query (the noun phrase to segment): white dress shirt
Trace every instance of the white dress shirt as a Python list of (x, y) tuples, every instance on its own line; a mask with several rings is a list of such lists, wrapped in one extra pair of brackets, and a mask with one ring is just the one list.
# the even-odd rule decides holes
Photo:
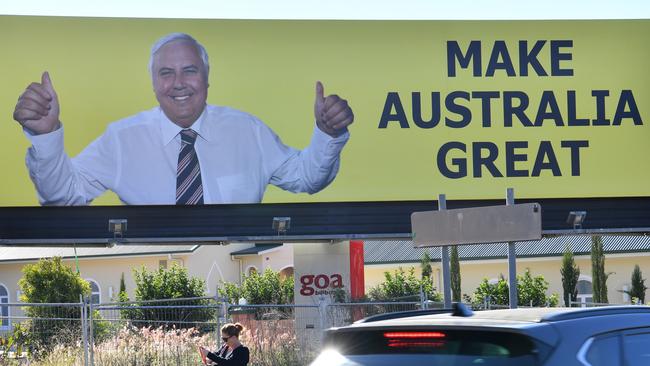
[[(39, 135), (32, 135), (25, 131), (32, 144), (27, 153), (26, 162), (31, 178), (35, 185), (42, 205), (86, 205), (106, 190), (113, 190), (125, 204), (175, 204), (178, 155), (181, 147), (180, 127), (169, 120), (160, 108), (160, 106), (110, 124), (105, 132), (74, 158), (69, 158), (64, 150), (63, 127), (50, 133)], [(335, 177), (338, 170), (341, 150), (350, 136), (346, 133), (334, 139), (315, 126), (310, 145), (302, 151), (284, 145), (276, 134), (257, 118), (232, 108), (208, 105), (197, 121), (190, 127), (198, 133), (195, 147), (200, 164), (205, 203), (260, 203), (269, 182), (287, 191), (315, 193), (327, 186)]]

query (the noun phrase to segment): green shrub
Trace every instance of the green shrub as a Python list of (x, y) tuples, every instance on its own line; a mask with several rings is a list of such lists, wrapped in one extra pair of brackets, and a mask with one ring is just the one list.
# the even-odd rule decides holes
[(432, 270), (431, 262), (431, 258), (429, 252), (425, 251), (422, 257), (420, 265), (421, 267), (421, 277), (424, 278), (431, 278)]
[(406, 273), (402, 267), (392, 273), (388, 272), (384, 272), (384, 282), (370, 289), (368, 294), (371, 301), (390, 301), (419, 300), (421, 288), (427, 299), (434, 301), (441, 301), (441, 295), (437, 292), (429, 278), (417, 278), (414, 273), (415, 270), (412, 266)]
[(532, 306), (536, 307), (551, 306), (557, 306), (559, 299), (557, 295), (546, 296), (546, 292), (549, 284), (542, 275), (533, 277), (528, 269), (527, 268), (523, 276), (517, 275), (518, 284), (517, 282), (518, 294), (518, 304), (524, 306)]
[[(156, 271), (149, 271), (144, 267), (133, 271), (136, 286), (135, 293), (135, 301), (129, 305), (125, 305), (131, 301), (124, 291), (119, 293), (119, 300), (124, 303), (126, 308), (121, 311), (122, 317), (131, 320), (135, 326), (159, 326), (181, 328), (197, 327), (203, 330), (211, 330), (208, 326), (200, 325), (200, 323), (208, 323), (217, 315), (214, 308), (184, 308), (180, 306), (193, 305), (207, 305), (211, 303), (208, 299), (182, 300), (159, 303), (147, 303), (148, 300), (174, 299), (200, 297), (205, 297), (205, 284), (203, 280), (196, 278), (191, 278), (188, 274), (187, 269), (174, 264), (170, 269), (161, 268)], [(147, 308), (147, 306), (166, 306), (169, 308)]]
[(250, 276), (244, 276), (241, 286), (233, 283), (223, 283), (219, 291), (220, 296), (225, 297), (230, 303), (237, 304), (240, 298), (245, 298), (248, 304), (292, 304), (294, 300), (294, 282), (293, 277), (281, 278), (280, 273), (268, 268), (261, 274), (253, 271)]
[[(533, 277), (528, 268), (523, 275), (517, 275), (518, 305), (523, 306), (557, 306), (559, 299), (556, 293), (550, 296), (545, 295), (548, 288), (548, 282), (541, 275)], [(499, 279), (495, 284), (490, 284), (487, 278), (484, 278), (475, 291), (472, 298), (472, 303), (479, 306), (487, 301), (492, 304), (497, 305), (509, 305), (509, 284), (501, 275)]]
[(580, 270), (575, 262), (573, 253), (568, 245), (567, 246), (563, 255), (561, 271), (564, 299), (565, 306), (569, 307), (571, 306), (570, 302), (577, 300), (578, 291), (577, 286), (579, 280)]
[(625, 291), (632, 299), (641, 304), (645, 303), (645, 293), (647, 289), (645, 285), (645, 279), (642, 278), (642, 273), (639, 266), (635, 265), (631, 278), (631, 288), (629, 291)]
[(605, 257), (602, 236), (592, 236), (591, 256), (592, 262), (592, 278), (593, 298), (593, 302), (598, 303), (608, 303), (608, 296), (607, 281), (611, 273), (605, 273)]
[(135, 294), (136, 301), (197, 297), (201, 297), (205, 296), (205, 282), (197, 278), (190, 278), (186, 268), (174, 264), (168, 269), (160, 268), (156, 271), (148, 271), (144, 266), (139, 270), (135, 268), (133, 272), (136, 285)]
[(480, 305), (486, 302), (499, 305), (509, 305), (509, 286), (507, 281), (501, 275), (496, 283), (489, 283), (488, 279), (484, 278), (475, 291), (472, 298), (472, 303), (476, 305)]
[(452, 294), (452, 300), (456, 302), (461, 302), (461, 279), (459, 259), (458, 246), (456, 245), (452, 245), (450, 251), (450, 283)]
[[(43, 259), (34, 264), (23, 266), (23, 277), (18, 281), (22, 294), (20, 300), (27, 303), (79, 303), (81, 296), (89, 296), (91, 291), (89, 283), (83, 279), (69, 267), (63, 264), (60, 257), (55, 257), (51, 259)], [(81, 333), (81, 306), (27, 306), (24, 313), (32, 319), (24, 323), (25, 338), (30, 346), (30, 351), (41, 356), (46, 354), (56, 344), (72, 344), (80, 339)]]
[[(50, 259), (42, 259), (38, 262), (34, 264), (30, 264), (23, 267), (23, 276), (19, 281), (19, 285), (22, 293), (21, 297), (21, 301), (35, 303), (80, 303), (80, 295), (89, 296), (91, 291), (89, 283), (80, 277), (78, 273), (73, 272), (71, 268), (63, 265), (60, 257), (55, 257)], [(31, 316), (33, 314), (37, 315), (39, 310), (44, 308), (29, 308), (26, 312)]]

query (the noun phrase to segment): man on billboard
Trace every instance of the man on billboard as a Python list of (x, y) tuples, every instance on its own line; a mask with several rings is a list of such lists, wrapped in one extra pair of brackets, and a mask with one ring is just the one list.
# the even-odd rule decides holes
[(206, 104), (208, 87), (209, 64), (207, 52), (201, 44), (187, 34), (175, 33), (163, 37), (152, 46), (149, 64), (154, 90), (159, 106), (110, 124), (105, 132), (74, 158), (69, 158), (64, 150), (63, 127), (59, 119), (59, 101), (49, 74), (43, 73), (40, 83), (31, 83), (17, 101), (13, 116), (21, 125), (32, 145), (27, 151), (26, 164), (42, 205), (86, 205), (106, 190), (113, 190), (125, 204), (171, 204), (260, 203), (268, 183), (292, 192), (316, 193), (332, 182), (338, 172), (341, 150), (349, 138), (347, 128), (355, 117), (346, 100), (336, 95), (324, 96), (324, 86), (317, 81), (314, 113), (316, 122), (309, 146), (301, 151), (284, 145), (274, 132), (254, 116), (231, 108)]

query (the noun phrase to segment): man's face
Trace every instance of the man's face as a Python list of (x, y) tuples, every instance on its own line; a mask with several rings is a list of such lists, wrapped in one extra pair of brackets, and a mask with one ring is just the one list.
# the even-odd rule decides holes
[(153, 85), (156, 97), (164, 113), (171, 121), (184, 128), (190, 127), (198, 118), (204, 110), (206, 103), (208, 86), (206, 69), (195, 46), (189, 41), (180, 40), (170, 42), (158, 50), (153, 59)]

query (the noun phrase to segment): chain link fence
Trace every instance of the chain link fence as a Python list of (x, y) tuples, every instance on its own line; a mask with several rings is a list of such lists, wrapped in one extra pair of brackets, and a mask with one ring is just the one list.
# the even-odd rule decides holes
[(308, 364), (319, 353), (322, 331), (330, 327), (346, 325), (367, 316), (388, 312), (422, 309), (423, 302), (402, 302), (331, 304), (323, 302), (313, 305), (232, 305), (211, 297), (199, 298), (121, 302), (92, 304), (87, 300), (71, 304), (33, 304), (21, 303), (3, 304), (3, 311), (0, 315), (0, 365), (118, 365), (185, 366), (199, 363), (198, 346), (216, 349), (221, 345), (220, 327), (227, 322), (239, 322), (246, 328), (239, 338), (251, 351), (251, 366), (295, 366)]
[(158, 366), (175, 365), (179, 366), (196, 365), (200, 362), (197, 350), (200, 345), (212, 349), (216, 348), (220, 338), (219, 327), (225, 320), (225, 305), (214, 298), (204, 297), (167, 300), (159, 300), (90, 304), (89, 332), (90, 336), (89, 365), (147, 365)]
[(571, 301), (569, 304), (570, 307), (580, 307), (584, 308), (597, 307), (610, 306), (617, 305), (619, 304), (599, 303), (591, 302)]
[(82, 302), (79, 303), (2, 303), (3, 310), (0, 319), (0, 365), (16, 365), (29, 364), (31, 360), (41, 360), (45, 364), (51, 360), (56, 360), (55, 365), (83, 365), (88, 364), (88, 348), (83, 346), (88, 340), (88, 328), (83, 326), (87, 321), (87, 309)]
[(322, 331), (326, 325), (321, 307), (317, 305), (231, 305), (228, 309), (228, 316), (230, 321), (242, 324), (245, 330), (240, 336), (240, 340), (251, 350), (251, 365), (262, 366), (287, 365), (306, 365), (315, 358), (320, 346)]

